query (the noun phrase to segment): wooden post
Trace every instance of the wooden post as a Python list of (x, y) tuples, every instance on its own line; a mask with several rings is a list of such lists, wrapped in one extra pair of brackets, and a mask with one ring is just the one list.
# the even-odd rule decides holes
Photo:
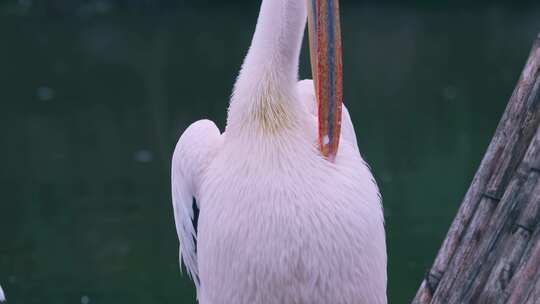
[(527, 63), (478, 170), (432, 266), (422, 283), (413, 301), (414, 304), (491, 303), (540, 303), (540, 86), (540, 34), (536, 40)]

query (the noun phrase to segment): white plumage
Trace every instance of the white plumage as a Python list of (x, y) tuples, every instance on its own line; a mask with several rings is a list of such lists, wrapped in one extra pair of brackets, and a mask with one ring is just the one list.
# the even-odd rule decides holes
[[(306, 0), (263, 0), (255, 35), (239, 76), (231, 100), (225, 132), (221, 135), (215, 124), (207, 120), (197, 121), (184, 132), (175, 149), (172, 164), (172, 193), (176, 226), (181, 246), (181, 257), (196, 284), (199, 302), (203, 304), (360, 304), (386, 304), (386, 250), (383, 217), (379, 192), (370, 170), (360, 155), (353, 126), (348, 113), (344, 108), (340, 147), (334, 164), (325, 159), (317, 148), (316, 102), (312, 80), (297, 82), (299, 56), (306, 19)], [(193, 223), (193, 197), (197, 202), (200, 212), (196, 235)]]
[(4, 302), (6, 299), (4, 292), (1, 286), (0, 287), (0, 302)]

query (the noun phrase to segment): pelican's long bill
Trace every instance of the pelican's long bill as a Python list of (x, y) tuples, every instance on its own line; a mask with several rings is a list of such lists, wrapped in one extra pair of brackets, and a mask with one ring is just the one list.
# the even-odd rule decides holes
[(338, 148), (341, 129), (341, 114), (343, 94), (342, 85), (342, 52), (340, 22), (339, 11), (339, 0), (308, 0), (308, 21), (311, 59), (312, 72), (314, 81), (318, 106), (319, 138), (319, 144), (322, 154), (332, 162), (335, 158)]

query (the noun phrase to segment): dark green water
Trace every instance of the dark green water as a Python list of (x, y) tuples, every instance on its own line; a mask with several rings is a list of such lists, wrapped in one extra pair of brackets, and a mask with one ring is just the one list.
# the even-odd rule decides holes
[[(2, 169), (0, 173), (0, 281), (12, 303), (194, 303), (194, 291), (189, 280), (178, 272), (178, 249), (169, 196), (169, 159), (179, 134), (194, 120), (210, 117), (223, 129), (229, 93), (253, 32), (257, 12), (255, 7), (243, 10), (235, 8), (206, 11), (182, 11), (158, 17), (110, 16), (79, 18), (0, 17), (0, 113)], [(401, 8), (345, 7), (343, 21), (346, 101), (356, 127), (360, 148), (371, 165), (382, 190), (386, 217), (389, 259), (389, 294), (391, 303), (408, 303), (429, 267), (475, 171), (516, 82), (536, 33), (540, 31), (540, 8), (509, 10), (499, 8), (441, 11), (419, 11)], [(301, 76), (308, 77), (308, 59), (304, 56)]]

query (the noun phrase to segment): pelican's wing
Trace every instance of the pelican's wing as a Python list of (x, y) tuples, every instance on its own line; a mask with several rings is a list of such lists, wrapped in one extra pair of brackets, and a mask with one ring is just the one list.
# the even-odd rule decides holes
[[(298, 92), (301, 100), (305, 103), (311, 113), (317, 118), (318, 112), (317, 114), (318, 108), (317, 103), (315, 95), (315, 90), (313, 82), (310, 78), (307, 80), (303, 80), (298, 82), (297, 87)], [(348, 111), (344, 104), (342, 107), (342, 116), (341, 137), (346, 140), (350, 142), (357, 150), (358, 148), (357, 140), (353, 124)]]
[(208, 120), (201, 120), (190, 125), (180, 138), (176, 146), (172, 159), (171, 182), (172, 197), (176, 229), (180, 243), (180, 251), (179, 260), (183, 261), (190, 275), (198, 289), (199, 283), (196, 247), (196, 220), (195, 207), (202, 208), (194, 205), (194, 199), (197, 200), (199, 193), (199, 189), (209, 164), (221, 144), (222, 139), (219, 131), (215, 124)]

